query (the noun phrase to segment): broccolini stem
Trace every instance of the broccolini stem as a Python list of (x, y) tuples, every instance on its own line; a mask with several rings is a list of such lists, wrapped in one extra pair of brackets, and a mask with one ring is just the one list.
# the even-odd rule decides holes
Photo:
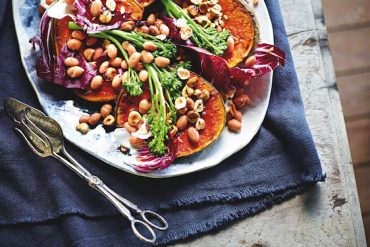
[[(217, 31), (211, 32), (207, 27), (203, 27), (198, 24), (185, 12), (175, 3), (171, 0), (161, 0), (164, 6), (165, 6), (165, 10), (168, 16), (172, 17), (176, 17), (177, 19), (181, 18), (185, 18), (189, 27), (193, 30), (193, 34), (191, 38), (196, 44), (198, 46), (210, 50), (216, 54), (216, 55), (221, 56), (224, 52), (227, 47), (226, 45), (226, 41), (229, 35), (228, 31), (223, 31), (219, 33)], [(218, 44), (222, 44), (221, 46)]]
[(152, 78), (154, 86), (155, 87), (158, 94), (160, 107), (158, 114), (159, 113), (161, 117), (166, 116), (165, 100), (163, 92), (163, 89), (157, 74), (154, 68), (154, 67), (149, 64), (145, 64), (145, 66), (148, 72)]

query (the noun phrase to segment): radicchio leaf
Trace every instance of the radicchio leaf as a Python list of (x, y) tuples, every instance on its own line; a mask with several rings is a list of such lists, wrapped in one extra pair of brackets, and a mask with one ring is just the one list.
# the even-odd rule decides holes
[[(42, 17), (40, 23), (40, 36), (36, 36), (29, 41), (32, 42), (34, 50), (36, 45), (38, 45), (41, 51), (41, 55), (37, 62), (36, 69), (38, 77), (44, 80), (56, 83), (63, 86), (67, 88), (76, 88), (83, 89), (89, 86), (90, 81), (96, 73), (96, 69), (88, 63), (81, 54), (69, 51), (66, 44), (62, 48), (58, 57), (53, 52), (53, 44), (51, 44), (51, 36), (52, 18), (45, 13)], [(66, 67), (64, 64), (64, 60), (68, 57), (73, 57), (77, 58), (79, 62), (79, 66), (83, 68), (84, 72), (82, 76), (76, 79), (71, 79), (66, 76)]]
[[(54, 73), (54, 82), (67, 88), (84, 89), (88, 87), (92, 79), (96, 74), (96, 68), (88, 63), (80, 53), (76, 52), (71, 52), (68, 48), (66, 44), (61, 48), (59, 55), (56, 60)], [(69, 78), (66, 74), (67, 67), (64, 64), (64, 60), (68, 57), (73, 57), (79, 60), (79, 66), (84, 69), (84, 73), (81, 77), (74, 79)]]
[(123, 22), (127, 20), (131, 13), (127, 13), (123, 14), (116, 10), (111, 21), (109, 25), (103, 25), (91, 22), (92, 18), (92, 17), (89, 11), (88, 10), (90, 6), (91, 1), (89, 0), (77, 0), (74, 2), (75, 12), (75, 20), (76, 24), (82, 27), (86, 32), (90, 34), (97, 33), (102, 31), (116, 29), (120, 27)]
[(51, 81), (53, 80), (53, 55), (50, 51), (49, 47), (50, 43), (50, 36), (52, 25), (51, 18), (45, 13), (40, 20), (40, 36), (36, 36), (29, 41), (33, 44), (33, 49), (35, 49), (35, 45), (38, 45), (41, 51), (41, 55), (37, 62), (36, 68), (38, 77), (44, 80)]
[(236, 67), (230, 69), (230, 73), (233, 79), (238, 81), (243, 80), (247, 80), (257, 78), (262, 76), (267, 73), (273, 71), (278, 65), (284, 66), (285, 62), (285, 53), (278, 48), (272, 45), (264, 43), (257, 45), (254, 55), (256, 58), (256, 63), (252, 67), (240, 68)]
[(171, 18), (164, 15), (160, 17), (170, 29), (170, 37), (173, 42), (191, 51), (189, 59), (193, 60), (191, 64), (199, 66), (193, 66), (193, 68), (198, 69), (197, 73), (198, 73), (212, 83), (213, 83), (218, 90), (226, 94), (232, 94), (236, 90), (235, 86), (241, 82), (260, 77), (276, 68), (279, 65), (284, 66), (285, 58), (285, 53), (272, 45), (263, 43), (257, 45), (254, 56), (256, 56), (256, 62), (252, 67), (246, 68), (238, 68), (240, 67), (229, 68), (227, 62), (224, 58), (217, 56), (202, 48), (197, 47), (191, 42), (182, 40), (178, 29), (176, 26), (176, 19)]
[(149, 172), (151, 171), (164, 169), (171, 165), (176, 157), (177, 146), (177, 142), (174, 138), (169, 135), (170, 136), (167, 143), (167, 153), (162, 156), (157, 156), (151, 153), (148, 147), (146, 146), (145, 146), (138, 151), (140, 153), (139, 154), (136, 159), (140, 162), (139, 164), (135, 164), (133, 168), (138, 171), (141, 172)]
[(195, 46), (190, 40), (190, 39), (185, 40), (181, 39), (181, 37), (180, 30), (177, 28), (176, 23), (176, 19), (172, 18), (169, 17), (164, 15), (160, 15), (159, 18), (163, 20), (163, 21), (168, 27), (170, 31), (170, 37), (172, 41), (178, 45), (190, 45)]

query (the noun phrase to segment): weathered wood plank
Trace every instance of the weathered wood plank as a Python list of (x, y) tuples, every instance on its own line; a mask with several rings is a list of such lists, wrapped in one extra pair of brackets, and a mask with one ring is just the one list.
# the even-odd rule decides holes
[(355, 27), (367, 25), (370, 23), (370, 1), (366, 0), (323, 0), (324, 14), (327, 26), (329, 32), (338, 30), (349, 29), (355, 26)]
[(329, 35), (329, 41), (330, 47), (333, 52), (333, 59), (336, 71), (338, 76), (361, 71), (370, 71), (370, 42), (368, 42), (370, 39), (370, 27), (366, 28), (356, 29), (333, 33)]
[(366, 236), (367, 241), (370, 242), (370, 214), (366, 215), (363, 215), (364, 221), (365, 230)]
[(347, 121), (348, 138), (352, 155), (352, 159), (354, 164), (355, 165), (359, 163), (364, 163), (370, 161), (370, 115), (369, 117), (358, 119), (360, 120)]
[[(323, 79), (326, 83), (328, 91), (329, 103), (331, 109), (328, 109), (329, 115), (333, 116), (330, 123), (323, 122), (323, 124), (331, 125), (335, 130), (337, 145), (335, 149), (335, 156), (338, 162), (336, 168), (341, 175), (341, 180), (343, 183), (343, 192), (345, 193), (345, 197), (348, 201), (346, 209), (351, 216), (351, 221), (350, 221), (354, 230), (355, 246), (367, 246), (364, 234), (363, 222), (362, 219), (359, 205), (359, 201), (354, 173), (351, 164), (352, 163), (347, 140), (347, 136), (339, 97), (336, 85), (335, 73), (334, 70), (330, 51), (328, 45), (328, 41), (326, 28), (322, 12), (322, 4), (321, 0), (312, 0), (313, 12), (315, 17), (318, 35), (320, 42), (321, 58), (324, 74)], [(323, 166), (325, 167), (333, 165), (329, 163)], [(334, 176), (338, 173), (334, 172), (331, 176)], [(307, 95), (308, 98), (313, 95)], [(353, 234), (349, 232), (346, 234)], [(337, 198), (333, 201), (336, 202)]]
[(215, 234), (210, 234), (176, 246), (251, 246), (256, 243), (268, 246), (366, 246), (363, 227), (358, 198), (345, 129), (330, 53), (327, 44), (326, 30), (323, 20), (320, 0), (280, 0), (294, 60), (296, 65), (308, 122), (311, 128), (323, 167), (328, 176), (326, 184), (320, 184), (310, 191), (289, 201), (274, 207), (256, 216), (245, 219)]
[(343, 107), (343, 111), (345, 118), (349, 118), (354, 117), (360, 115), (370, 114), (370, 72), (366, 73), (362, 73), (354, 75), (339, 77), (337, 79), (341, 102)]
[[(359, 187), (368, 188), (370, 188), (370, 178), (369, 180), (370, 174), (370, 165), (366, 165), (361, 167), (355, 168), (355, 174), (358, 188)], [(359, 195), (362, 213), (366, 215), (369, 214), (370, 216), (370, 190), (368, 189), (364, 189), (366, 190), (359, 190)]]

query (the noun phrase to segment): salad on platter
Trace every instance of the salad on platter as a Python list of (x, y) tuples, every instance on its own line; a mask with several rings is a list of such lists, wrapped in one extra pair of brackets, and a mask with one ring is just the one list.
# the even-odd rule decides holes
[(241, 0), (76, 0), (45, 0), (40, 3), (41, 18), (39, 35), (31, 39), (34, 49), (39, 46), (40, 54), (36, 68), (38, 77), (44, 80), (69, 89), (71, 93), (88, 102), (94, 102), (100, 105), (100, 111), (82, 115), (76, 125), (76, 135), (84, 135), (98, 125), (103, 125), (108, 131), (113, 131), (122, 155), (135, 157), (130, 165), (138, 172), (147, 172), (163, 169), (171, 165), (175, 159), (190, 156), (203, 150), (217, 141), (223, 131), (238, 133), (249, 126), (242, 126), (242, 112), (249, 104), (248, 88), (252, 80), (270, 72), (280, 65), (284, 65), (285, 53), (271, 44), (259, 43), (259, 27), (253, 11), (253, 5)]

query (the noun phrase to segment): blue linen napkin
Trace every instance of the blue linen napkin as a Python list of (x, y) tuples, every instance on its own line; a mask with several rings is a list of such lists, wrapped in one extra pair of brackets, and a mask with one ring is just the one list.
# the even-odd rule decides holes
[[(167, 232), (157, 232), (159, 237), (156, 245), (167, 244), (215, 230), (239, 219), (251, 216), (304, 191), (308, 186), (324, 180), (318, 156), (306, 122), (298, 83), (285, 31), (278, 1), (266, 0), (273, 25), (276, 46), (284, 50), (287, 56), (286, 67), (275, 70), (270, 104), (266, 117), (260, 130), (248, 146), (216, 167), (190, 175), (166, 179), (150, 179), (134, 176), (109, 166), (67, 143), (67, 148), (74, 157), (116, 191), (144, 208), (156, 210), (168, 220), (170, 226)], [(42, 159), (34, 155), (12, 128), (12, 122), (1, 109), (0, 144), (0, 246), (41, 246), (138, 246), (145, 245), (134, 237), (128, 222), (112, 205), (71, 171), (51, 158)], [(2, 104), (8, 97), (14, 97), (40, 109), (38, 102), (22, 67), (12, 17), (11, 1), (0, 0), (0, 100)]]

